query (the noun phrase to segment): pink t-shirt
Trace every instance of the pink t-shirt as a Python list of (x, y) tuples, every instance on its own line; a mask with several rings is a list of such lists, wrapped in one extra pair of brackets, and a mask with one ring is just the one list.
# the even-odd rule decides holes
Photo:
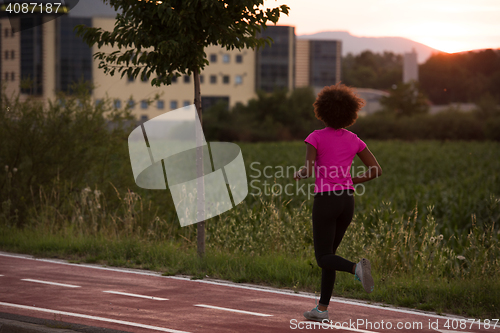
[(347, 130), (343, 129), (336, 130), (327, 126), (326, 128), (312, 132), (304, 141), (310, 144), (316, 148), (317, 154), (315, 164), (315, 193), (348, 189), (354, 189), (350, 172), (351, 165), (355, 155), (365, 149), (366, 144), (353, 133)]

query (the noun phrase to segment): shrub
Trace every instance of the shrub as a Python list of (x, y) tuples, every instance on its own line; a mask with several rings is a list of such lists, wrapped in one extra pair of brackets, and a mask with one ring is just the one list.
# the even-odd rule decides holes
[(378, 113), (358, 119), (356, 123), (348, 129), (358, 134), (362, 139), (380, 139), (384, 140), (389, 139), (414, 140), (500, 140), (500, 117), (484, 119), (477, 116), (475, 112), (467, 113), (461, 112), (455, 110), (451, 110), (433, 115), (420, 115), (409, 117), (397, 117), (396, 115), (385, 113)]
[[(22, 225), (25, 221), (27, 209), (40, 203), (39, 190), (44, 187), (50, 187), (54, 182), (71, 183), (73, 188), (83, 188), (88, 183), (93, 184), (111, 180), (109, 176), (116, 173), (116, 166), (123, 162), (118, 160), (127, 154), (122, 153), (128, 134), (125, 123), (131, 120), (129, 112), (114, 109), (110, 100), (94, 105), (88, 89), (81, 84), (74, 87), (75, 94), (71, 96), (59, 95), (58, 102), (48, 101), (46, 105), (31, 98), (22, 101), (19, 97), (10, 98), (3, 94), (1, 98), (0, 122), (3, 128), (0, 132), (0, 164), (4, 172), (0, 184), (0, 202), (2, 206), (0, 218), (5, 222)], [(108, 124), (112, 120), (114, 124), (112, 129)]]

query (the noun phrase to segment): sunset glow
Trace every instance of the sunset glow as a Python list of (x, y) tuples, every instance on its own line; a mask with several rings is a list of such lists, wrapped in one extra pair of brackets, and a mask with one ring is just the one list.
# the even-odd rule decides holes
[(438, 50), (446, 52), (457, 52), (475, 49), (493, 48), (500, 49), (500, 0), (379, 0), (375, 2), (371, 0), (336, 1), (328, 0), (313, 0), (309, 1), (297, 0), (267, 0), (264, 5), (271, 8), (285, 3), (291, 8), (289, 17), (283, 16), (278, 23), (282, 25), (295, 25), (297, 35), (311, 34), (323, 31), (347, 31), (356, 36), (376, 37), (391, 36), (404, 37), (427, 45)]
[(477, 48), (472, 47), (468, 47), (465, 43), (451, 40), (447, 39), (443, 40), (430, 38), (423, 38), (418, 42), (420, 42), (435, 49), (443, 52), (452, 53), (473, 50)]

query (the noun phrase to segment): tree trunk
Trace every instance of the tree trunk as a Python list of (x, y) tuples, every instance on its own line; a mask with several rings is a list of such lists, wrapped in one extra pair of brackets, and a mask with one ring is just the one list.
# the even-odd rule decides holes
[[(198, 163), (197, 168), (198, 180), (199, 180), (197, 188), (197, 196), (198, 212), (204, 212), (204, 197), (203, 166), (203, 146), (201, 146), (203, 133), (197, 133), (196, 138), (198, 148), (197, 155), (197, 159)], [(202, 125), (202, 109), (201, 100), (200, 81), (199, 70), (195, 68), (194, 73), (194, 82), (195, 94), (194, 101), (197, 111), (201, 127)], [(197, 223), (197, 253), (200, 258), (204, 256), (205, 252), (205, 221), (203, 220)]]

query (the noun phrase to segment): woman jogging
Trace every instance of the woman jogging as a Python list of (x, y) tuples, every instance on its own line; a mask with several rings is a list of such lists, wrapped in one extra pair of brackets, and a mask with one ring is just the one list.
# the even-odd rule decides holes
[[(334, 286), (336, 271), (342, 271), (355, 274), (355, 278), (361, 281), (366, 292), (372, 292), (374, 284), (371, 274), (370, 262), (364, 258), (357, 264), (335, 254), (352, 219), (354, 210), (354, 184), (365, 182), (381, 175), (382, 170), (376, 159), (363, 141), (353, 133), (345, 129), (356, 121), (358, 111), (365, 104), (364, 100), (358, 97), (352, 89), (342, 84), (338, 84), (333, 86), (325, 87), (319, 94), (314, 104), (314, 111), (317, 117), (327, 126), (323, 129), (314, 131), (305, 139), (306, 147), (306, 160), (305, 167), (295, 173), (293, 179), (298, 180), (312, 176), (314, 168), (315, 180), (315, 192), (312, 216), (315, 255), (318, 265), (322, 268), (321, 287), (321, 296), (318, 305), (313, 309), (303, 314), (309, 320), (321, 321), (329, 319), (327, 310)], [(351, 178), (350, 170), (353, 159), (357, 155), (368, 168), (366, 172), (359, 176)]]

